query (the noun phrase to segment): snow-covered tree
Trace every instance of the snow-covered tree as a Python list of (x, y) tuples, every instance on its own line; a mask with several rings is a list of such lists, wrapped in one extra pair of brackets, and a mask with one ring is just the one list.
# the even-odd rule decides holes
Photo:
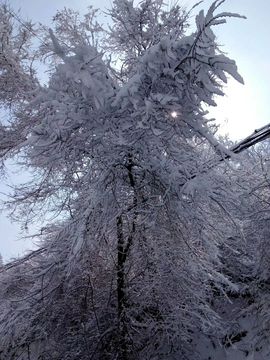
[(243, 214), (242, 218), (243, 224), (243, 234), (245, 238), (245, 252), (249, 270), (242, 280), (244, 293), (248, 301), (245, 310), (247, 314), (254, 316), (257, 320), (253, 330), (253, 345), (257, 352), (263, 348), (267, 349), (267, 358), (269, 355), (269, 342), (270, 320), (269, 314), (270, 304), (270, 290), (269, 243), (270, 208), (269, 167), (269, 139), (263, 143), (258, 145), (254, 148), (245, 154), (241, 168), (239, 168), (239, 174), (244, 181), (239, 182), (243, 208)]
[[(57, 13), (55, 31), (51, 30), (44, 37), (39, 54), (53, 55), (50, 65), (51, 74), (48, 85), (42, 86), (20, 58), (16, 58), (14, 76), (21, 70), (30, 88), (17, 89), (18, 99), (11, 124), (2, 124), (1, 152), (5, 158), (17, 155), (21, 164), (33, 172), (33, 180), (16, 188), (9, 206), (16, 208), (15, 215), (27, 222), (53, 218), (40, 230), (38, 250), (5, 266), (1, 274), (0, 333), (1, 357), (10, 360), (25, 356), (32, 359), (163, 359), (188, 357), (194, 349), (191, 343), (195, 332), (214, 333), (220, 330), (219, 319), (210, 302), (214, 290), (231, 286), (220, 270), (219, 248), (224, 239), (225, 224), (231, 224), (230, 212), (235, 198), (223, 173), (214, 170), (208, 176), (204, 148), (208, 149), (214, 159), (232, 155), (215, 137), (216, 126), (208, 119), (204, 106), (213, 106), (215, 95), (223, 95), (222, 86), (229, 75), (242, 82), (235, 63), (218, 50), (212, 27), (224, 23), (227, 17), (238, 15), (225, 12), (216, 15), (215, 11), (225, 1), (215, 1), (206, 14), (202, 11), (196, 16), (196, 32), (186, 36), (187, 14), (178, 5), (166, 12), (162, 1), (144, 0), (136, 7), (131, 0), (114, 1), (111, 13), (113, 24), (101, 40), (96, 40), (104, 32), (95, 19), (93, 9), (80, 24), (75, 13), (67, 10)], [(12, 57), (18, 51), (15, 43), (9, 50)], [(11, 85), (16, 83), (13, 74), (9, 74)], [(1, 74), (8, 75), (1, 61)], [(0, 100), (5, 103), (9, 100), (3, 95)], [(1, 16), (8, 16), (3, 7)]]

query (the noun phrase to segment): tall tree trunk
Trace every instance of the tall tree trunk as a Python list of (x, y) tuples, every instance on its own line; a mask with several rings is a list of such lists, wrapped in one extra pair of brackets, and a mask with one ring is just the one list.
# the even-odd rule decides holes
[(127, 300), (127, 288), (125, 268), (127, 259), (133, 240), (135, 232), (135, 228), (137, 199), (135, 188), (135, 179), (132, 171), (134, 164), (132, 160), (132, 156), (130, 153), (128, 156), (128, 163), (126, 166), (128, 173), (129, 184), (133, 190), (133, 200), (134, 216), (132, 220), (132, 224), (131, 229), (126, 239), (124, 233), (123, 215), (117, 216), (117, 292), (118, 314), (119, 343), (120, 346), (119, 351), (120, 360), (128, 360), (128, 352), (129, 354), (128, 344), (131, 342), (128, 339), (128, 331), (126, 315), (125, 313), (128, 305)]
[(126, 338), (127, 336), (127, 326), (125, 317), (126, 303), (126, 285), (125, 266), (126, 258), (124, 250), (124, 243), (123, 224), (123, 220), (121, 215), (117, 219), (117, 236), (118, 240), (117, 253), (117, 291), (118, 313), (118, 325), (119, 347), (119, 354), (120, 360), (128, 360), (128, 351)]

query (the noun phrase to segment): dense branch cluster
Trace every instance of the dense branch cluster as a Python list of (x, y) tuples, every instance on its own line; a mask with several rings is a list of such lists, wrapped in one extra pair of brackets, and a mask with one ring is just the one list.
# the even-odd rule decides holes
[[(245, 237), (243, 226), (255, 220), (242, 213), (247, 186), (236, 196), (240, 175), (246, 171), (239, 163), (230, 167), (225, 162), (218, 168), (206, 165), (231, 157), (232, 153), (215, 136), (216, 126), (207, 117), (205, 105), (214, 106), (216, 95), (223, 95), (222, 86), (230, 76), (243, 83), (235, 63), (218, 49), (212, 27), (226, 22), (226, 17), (241, 17), (235, 13), (214, 13), (224, 1), (215, 1), (206, 14), (202, 11), (196, 16), (196, 31), (186, 35), (188, 13), (177, 5), (166, 11), (163, 1), (144, 0), (136, 7), (131, 0), (115, 0), (109, 14), (112, 20), (110, 29), (104, 30), (96, 20), (96, 11), (91, 8), (82, 20), (76, 12), (66, 9), (54, 16), (54, 30), (18, 27), (14, 26), (12, 12), (5, 6), (1, 7), (0, 16), (4, 21), (0, 33), (3, 52), (0, 58), (0, 83), (7, 84), (0, 93), (0, 100), (3, 107), (11, 104), (12, 122), (2, 122), (0, 146), (2, 162), (14, 156), (33, 173), (29, 182), (16, 188), (8, 205), (26, 225), (44, 220), (38, 239), (39, 249), (0, 268), (0, 359), (65, 360), (107, 359), (111, 360), (196, 358), (193, 343), (196, 334), (224, 336), (222, 321), (213, 300), (218, 294), (237, 293), (237, 284), (245, 288), (243, 279), (235, 279), (222, 255), (231, 249), (231, 260), (237, 251), (243, 251), (244, 241), (228, 246), (228, 239)], [(47, 85), (41, 85), (30, 65), (36, 59), (46, 59), (51, 74)], [(35, 35), (43, 39), (38, 49), (28, 46)], [(248, 206), (257, 207), (255, 191)], [(248, 255), (257, 265), (259, 261), (252, 250)], [(255, 280), (264, 273), (258, 268)], [(262, 260), (267, 263), (266, 255), (261, 253)]]

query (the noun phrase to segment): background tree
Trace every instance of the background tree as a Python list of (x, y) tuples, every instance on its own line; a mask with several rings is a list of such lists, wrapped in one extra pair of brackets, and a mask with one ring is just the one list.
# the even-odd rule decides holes
[(267, 349), (266, 356), (269, 356), (269, 342), (268, 338), (269, 328), (269, 306), (270, 302), (269, 293), (269, 141), (267, 140), (246, 153), (239, 171), (242, 178), (247, 180), (239, 182), (243, 209), (242, 223), (243, 233), (245, 240), (242, 245), (245, 250), (245, 256), (242, 261), (248, 269), (242, 279), (242, 293), (246, 296), (245, 312), (248, 316), (252, 316), (256, 319), (253, 332), (254, 332), (252, 341), (254, 348), (258, 351), (263, 348)]

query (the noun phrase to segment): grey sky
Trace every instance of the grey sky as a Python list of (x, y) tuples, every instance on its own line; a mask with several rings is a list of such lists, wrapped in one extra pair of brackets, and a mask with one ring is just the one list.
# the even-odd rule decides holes
[[(246, 16), (248, 20), (234, 19), (228, 19), (228, 24), (217, 27), (216, 32), (218, 36), (219, 43), (224, 45), (223, 50), (229, 53), (230, 57), (236, 60), (240, 71), (245, 81), (245, 86), (240, 85), (233, 81), (229, 81), (225, 97), (218, 101), (218, 107), (211, 112), (222, 125), (222, 132), (229, 132), (232, 138), (236, 139), (244, 137), (256, 128), (270, 122), (270, 108), (269, 104), (270, 84), (270, 40), (270, 23), (269, 19), (270, 5), (270, 0), (228, 0), (221, 6), (220, 11), (236, 12)], [(83, 0), (11, 0), (10, 4), (15, 9), (21, 9), (21, 17), (25, 19), (31, 19), (35, 22), (39, 22), (49, 24), (57, 9), (69, 7), (83, 11), (90, 5), (101, 8), (110, 8), (111, 0), (98, 0), (93, 1)], [(18, 226), (9, 222), (3, 214), (0, 218), (0, 227), (2, 236), (0, 236), (0, 252), (6, 260), (21, 253), (26, 249), (31, 247), (29, 240), (17, 241), (20, 236)], [(190, 0), (178, 1), (189, 8), (198, 1)], [(198, 8), (208, 8), (213, 1), (205, 0)], [(15, 173), (11, 178), (18, 177)], [(195, 14), (199, 10), (193, 10)], [(105, 16), (102, 22), (106, 22)], [(168, 0), (169, 4), (173, 2)]]

